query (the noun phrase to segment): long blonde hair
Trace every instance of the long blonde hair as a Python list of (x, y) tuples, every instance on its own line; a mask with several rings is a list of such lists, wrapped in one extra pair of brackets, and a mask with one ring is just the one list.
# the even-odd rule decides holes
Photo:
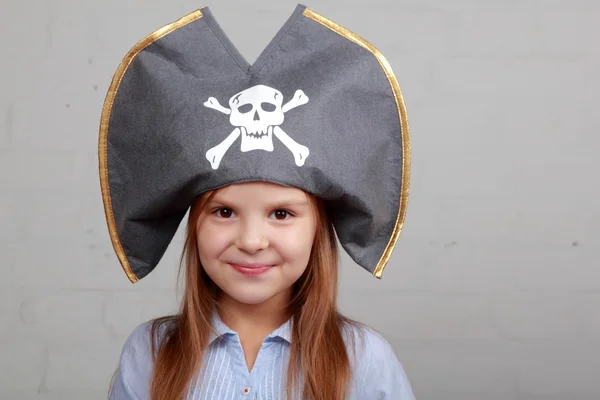
[[(287, 398), (292, 399), (300, 384), (300, 376), (305, 381), (301, 399), (320, 400), (342, 400), (346, 398), (351, 375), (350, 363), (343, 332), (345, 328), (358, 323), (341, 315), (337, 310), (338, 254), (334, 229), (323, 201), (311, 195), (310, 200), (317, 222), (315, 239), (306, 271), (293, 286), (293, 298), (289, 306), (292, 317), (292, 337), (290, 359), (287, 375)], [(181, 258), (181, 265), (185, 267), (185, 286), (180, 313), (154, 320), (152, 326), (152, 353), (155, 357), (150, 396), (151, 400), (183, 400), (187, 388), (193, 378), (199, 373), (212, 329), (211, 318), (213, 308), (216, 304), (218, 289), (200, 265), (197, 243), (197, 222), (216, 190), (203, 194), (190, 210), (184, 247)]]

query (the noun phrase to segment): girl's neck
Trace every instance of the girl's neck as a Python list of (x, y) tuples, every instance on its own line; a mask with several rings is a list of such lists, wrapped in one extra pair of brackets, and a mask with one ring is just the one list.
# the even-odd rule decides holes
[(287, 321), (291, 316), (287, 306), (291, 297), (291, 293), (282, 293), (260, 304), (248, 304), (242, 303), (223, 293), (220, 293), (218, 301), (218, 309), (219, 315), (223, 322), (230, 328), (242, 336), (249, 332), (254, 332), (266, 336)]
[(291, 296), (289, 293), (282, 293), (260, 304), (247, 304), (239, 302), (223, 293), (218, 296), (218, 305), (217, 310), (222, 321), (230, 328), (238, 334), (243, 351), (248, 371), (251, 372), (265, 337), (282, 325), (290, 317), (287, 305)]

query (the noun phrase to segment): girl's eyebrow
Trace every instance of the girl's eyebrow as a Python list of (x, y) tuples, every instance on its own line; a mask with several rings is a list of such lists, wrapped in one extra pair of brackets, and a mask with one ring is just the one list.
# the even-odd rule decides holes
[(287, 201), (283, 201), (271, 204), (270, 207), (273, 208), (292, 207), (296, 206), (297, 207), (308, 207), (309, 204), (307, 200), (289, 200)]

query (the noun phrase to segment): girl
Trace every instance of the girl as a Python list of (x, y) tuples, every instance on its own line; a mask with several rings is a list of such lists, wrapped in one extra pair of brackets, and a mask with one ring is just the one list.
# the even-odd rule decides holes
[[(119, 260), (132, 283), (144, 277), (157, 265), (185, 213), (189, 211), (182, 263), (185, 269), (185, 291), (179, 313), (142, 324), (127, 338), (110, 391), (110, 399), (254, 399), (258, 400), (295, 399), (303, 400), (414, 399), (409, 381), (387, 340), (371, 329), (340, 314), (337, 309), (338, 255), (336, 237), (356, 262), (379, 279), (396, 242), (405, 215), (408, 190), (408, 134), (404, 106), (395, 78), (383, 56), (364, 40), (299, 4), (291, 17), (253, 66), (244, 62), (206, 7), (148, 36), (128, 53), (115, 75), (104, 106), (99, 146), (101, 188), (110, 235)], [(218, 102), (229, 93), (229, 109)], [(302, 138), (303, 145), (293, 140), (287, 130)], [(229, 150), (240, 137), (241, 151)], [(312, 105), (310, 113), (291, 112)], [(219, 96), (201, 100), (205, 93)], [(230, 116), (225, 121), (214, 110)], [(353, 78), (359, 72), (365, 79)]]

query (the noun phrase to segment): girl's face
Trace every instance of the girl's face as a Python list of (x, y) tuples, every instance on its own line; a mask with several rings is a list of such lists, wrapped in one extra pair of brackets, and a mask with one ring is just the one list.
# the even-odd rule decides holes
[(272, 299), (279, 299), (283, 302), (288, 302), (292, 284), (304, 273), (308, 263), (316, 230), (316, 213), (307, 194), (303, 190), (262, 182), (251, 182), (241, 184), (231, 185), (219, 190), (208, 204), (197, 222), (197, 242), (201, 263), (207, 274), (221, 290), (223, 295), (245, 304), (260, 304)]

